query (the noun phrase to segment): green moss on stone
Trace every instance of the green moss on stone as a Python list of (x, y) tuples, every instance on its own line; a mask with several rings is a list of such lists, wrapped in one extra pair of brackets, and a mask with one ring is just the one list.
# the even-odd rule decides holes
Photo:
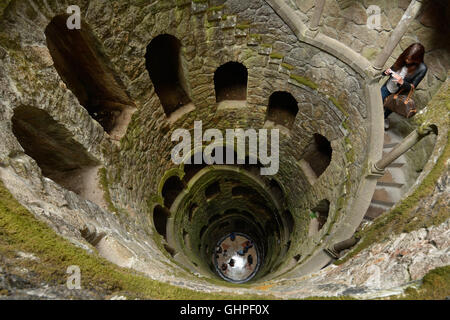
[[(348, 121), (344, 121), (342, 122), (342, 126), (345, 130), (349, 130), (349, 126), (347, 122)], [(346, 143), (351, 145), (352, 144), (348, 141), (348, 143), (346, 140)], [(348, 138), (346, 139), (348, 140)]]
[(342, 105), (335, 97), (331, 96), (329, 96), (329, 99), (336, 107), (337, 108), (347, 117), (348, 117), (348, 113)]
[(353, 149), (351, 149), (345, 153), (346, 157), (346, 158), (349, 163), (353, 163), (355, 160), (355, 153)]
[(416, 289), (411, 287), (406, 289), (403, 295), (392, 297), (391, 300), (397, 299), (400, 300), (445, 300), (449, 296), (450, 292), (450, 266), (444, 266), (432, 270), (425, 275), (423, 279), (420, 287)]
[(276, 52), (274, 52), (270, 54), (270, 58), (272, 59), (276, 59), (280, 60), (284, 58), (285, 57), (281, 54)]
[(291, 73), (290, 78), (296, 81), (301, 84), (311, 88), (311, 89), (316, 90), (318, 89), (318, 85), (309, 79), (305, 77), (293, 74), (292, 75)]
[(376, 48), (367, 47), (365, 48), (364, 48), (361, 54), (370, 61), (374, 60), (378, 54), (378, 53), (380, 50)]
[(238, 24), (236, 27), (237, 29), (244, 30), (251, 28), (251, 25), (249, 24)]
[(318, 218), (318, 214), (315, 212), (311, 211), (310, 214), (310, 218), (313, 219)]
[(262, 39), (262, 35), (260, 34), (250, 34), (250, 37), (256, 39), (261, 40)]
[(166, 171), (161, 179), (159, 184), (158, 187), (158, 195), (161, 196), (162, 196), (162, 190), (165, 183), (170, 177), (175, 176), (177, 176), (181, 179), (179, 180), (183, 179), (184, 175), (185, 175), (184, 171), (180, 170), (180, 168), (176, 167), (177, 168), (172, 168)]
[(282, 63), (281, 66), (286, 69), (291, 70), (291, 71), (295, 69), (295, 66), (285, 63)]
[(40, 263), (30, 260), (21, 260), (21, 267), (25, 268), (37, 276), (40, 281), (54, 285), (58, 284), (62, 285), (66, 283), (67, 277), (66, 271), (68, 266), (75, 265), (80, 267), (83, 276), (81, 285), (83, 289), (91, 290), (108, 295), (124, 295), (131, 299), (180, 299), (184, 300), (201, 299), (260, 299), (266, 297), (254, 295), (223, 294), (219, 292), (213, 293), (205, 293), (174, 286), (153, 280), (133, 270), (119, 267), (107, 261), (96, 254), (90, 254), (59, 236), (48, 226), (43, 222), (38, 220), (19, 203), (12, 196), (0, 180), (0, 255), (4, 257), (14, 257), (18, 251), (30, 253), (39, 258)]
[(98, 172), (99, 180), (100, 184), (102, 187), (104, 196), (104, 200), (105, 200), (108, 206), (108, 210), (115, 213), (118, 213), (119, 211), (114, 205), (111, 199), (109, 188), (109, 182), (107, 176), (107, 172), (105, 168), (101, 168)]
[[(177, 7), (181, 7), (186, 6), (191, 4), (191, 0), (176, 0), (176, 5)], [(142, 2), (144, 2), (148, 4), (148, 1), (146, 0), (142, 0)]]
[(4, 0), (0, 1), (0, 18), (1, 18), (6, 8), (12, 0)]
[(218, 6), (213, 6), (209, 8), (208, 9), (209, 12), (214, 12), (223, 10), (226, 6), (224, 5), (220, 5)]

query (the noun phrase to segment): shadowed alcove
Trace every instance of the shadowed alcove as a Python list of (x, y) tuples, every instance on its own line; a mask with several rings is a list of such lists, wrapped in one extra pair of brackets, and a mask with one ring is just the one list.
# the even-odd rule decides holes
[(289, 129), (291, 129), (294, 123), (296, 116), (298, 112), (298, 104), (296, 100), (290, 93), (278, 91), (272, 94), (269, 99), (269, 104), (267, 112), (267, 120), (271, 121), (278, 125), (281, 125)]
[(318, 221), (318, 230), (321, 230), (327, 221), (329, 214), (330, 203), (328, 200), (324, 199), (317, 204), (317, 206), (312, 209), (312, 211)]
[(214, 76), (214, 80), (216, 95), (216, 101), (219, 102), (227, 100), (246, 100), (247, 96), (247, 91), (248, 73), (247, 69), (243, 64), (236, 62), (228, 62), (217, 69)]
[(75, 95), (82, 106), (88, 111), (92, 118), (99, 122), (106, 132), (114, 135), (117, 139), (125, 134), (126, 128), (131, 119), (131, 115), (134, 110), (134, 105), (120, 83), (106, 63), (107, 59), (101, 52), (99, 43), (94, 39), (88, 25), (82, 22), (81, 29), (69, 30), (66, 25), (68, 15), (60, 15), (53, 18), (45, 30), (48, 48), (54, 62), (54, 67), (67, 86)]
[(332, 157), (332, 148), (330, 142), (323, 136), (319, 134), (314, 134), (313, 139), (311, 143), (307, 148), (305, 154), (304, 159), (309, 165), (314, 172), (317, 177), (320, 177), (330, 164)]
[(165, 182), (163, 187), (162, 190), (162, 195), (164, 199), (164, 205), (166, 208), (170, 208), (173, 203), (178, 195), (184, 189), (184, 185), (178, 176), (172, 176)]
[(154, 226), (156, 230), (159, 234), (165, 238), (166, 236), (166, 231), (167, 221), (170, 216), (170, 211), (169, 211), (159, 205), (154, 208), (153, 215), (153, 220)]
[(12, 119), (12, 130), (27, 155), (34, 159), (42, 171), (43, 175), (51, 179), (60, 185), (78, 194), (81, 193), (82, 184), (77, 177), (80, 171), (98, 166), (98, 162), (91, 157), (82, 145), (74, 140), (71, 133), (63, 126), (51, 117), (46, 111), (33, 107), (22, 106), (15, 109)]
[(186, 104), (190, 103), (190, 99), (187, 94), (187, 89), (183, 71), (181, 55), (181, 43), (175, 36), (164, 34), (154, 38), (148, 46), (146, 54), (146, 66), (155, 89), (163, 107), (165, 113), (168, 117), (174, 112)]
[(220, 192), (220, 187), (219, 182), (216, 181), (207, 187), (205, 191), (205, 197), (208, 199), (206, 200), (211, 200), (217, 196)]

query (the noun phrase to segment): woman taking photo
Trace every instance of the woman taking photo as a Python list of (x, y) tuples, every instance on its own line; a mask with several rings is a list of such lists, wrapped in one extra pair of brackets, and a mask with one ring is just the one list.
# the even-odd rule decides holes
[[(406, 95), (412, 90), (416, 88), (427, 73), (427, 67), (424, 62), (424, 56), (425, 50), (422, 44), (418, 43), (414, 43), (407, 48), (398, 58), (392, 67), (388, 69), (384, 72), (384, 75), (390, 75), (390, 77), (382, 87), (381, 90), (383, 104), (389, 95), (394, 94), (402, 90), (402, 94)], [(389, 123), (388, 116), (393, 112), (385, 108), (384, 114), (385, 122), (385, 129), (389, 129)]]

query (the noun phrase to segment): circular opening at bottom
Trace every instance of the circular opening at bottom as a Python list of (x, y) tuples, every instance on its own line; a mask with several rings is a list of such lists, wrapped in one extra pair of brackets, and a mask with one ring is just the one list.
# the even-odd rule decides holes
[(243, 283), (248, 281), (254, 277), (258, 270), (260, 265), (260, 256), (258, 248), (254, 241), (250, 237), (245, 234), (232, 232), (219, 240), (216, 246), (213, 256), (213, 261), (216, 271), (224, 280), (235, 283)]

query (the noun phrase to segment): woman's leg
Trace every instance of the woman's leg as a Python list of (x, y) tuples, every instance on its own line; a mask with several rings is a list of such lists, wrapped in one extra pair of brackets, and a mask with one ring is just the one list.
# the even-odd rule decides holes
[(385, 108), (384, 111), (384, 119), (387, 119), (392, 112), (391, 110)]
[[(381, 89), (382, 100), (384, 104), (385, 99), (391, 94), (387, 88), (386, 85), (383, 85)], [(387, 119), (388, 117), (392, 112), (392, 111), (385, 108), (384, 111), (384, 119)]]

